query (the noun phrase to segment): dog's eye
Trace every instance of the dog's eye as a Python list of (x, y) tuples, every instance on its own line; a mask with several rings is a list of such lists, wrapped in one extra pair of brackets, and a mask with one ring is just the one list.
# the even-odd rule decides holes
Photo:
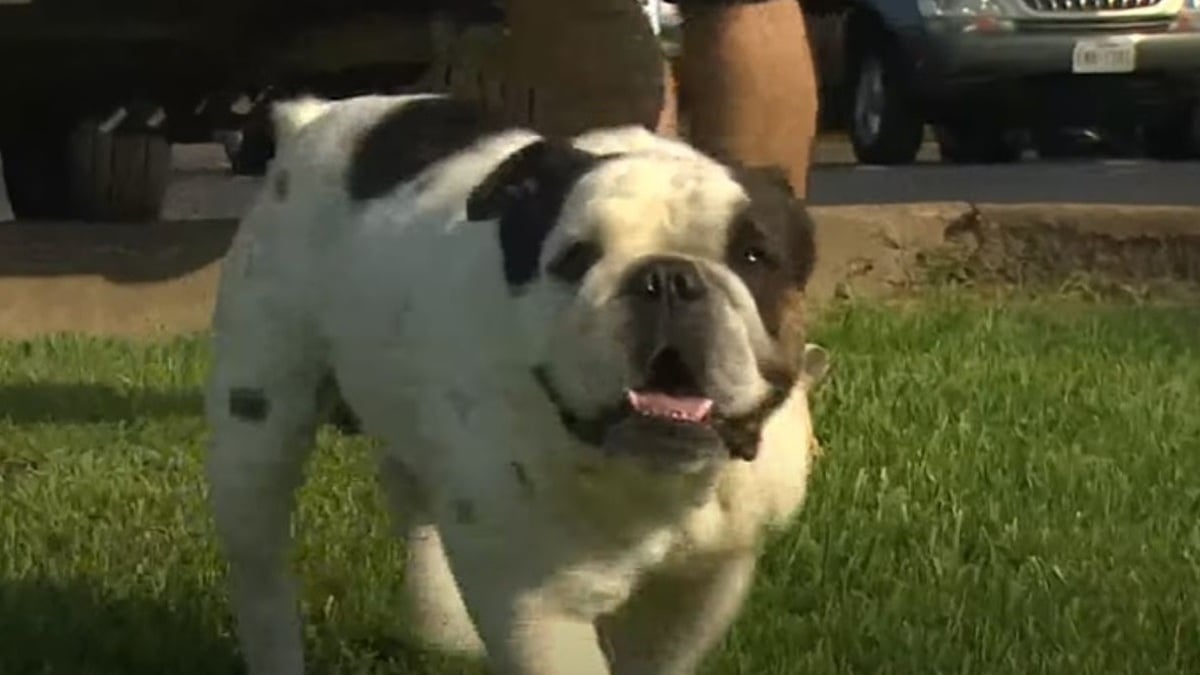
[(580, 241), (572, 244), (563, 250), (548, 266), (548, 273), (568, 283), (578, 283), (595, 264), (600, 258), (602, 253), (600, 247), (593, 242)]
[(742, 253), (742, 257), (745, 262), (752, 265), (769, 265), (773, 263), (772, 259), (763, 246), (755, 245), (751, 245), (744, 248)]

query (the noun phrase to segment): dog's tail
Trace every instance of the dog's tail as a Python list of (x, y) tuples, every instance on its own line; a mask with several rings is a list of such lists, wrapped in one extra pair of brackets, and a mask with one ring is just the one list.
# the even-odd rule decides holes
[(326, 113), (333, 105), (332, 101), (310, 96), (305, 96), (299, 98), (277, 101), (272, 106), (272, 121), (276, 146), (281, 149), (289, 145), (297, 134), (306, 126)]

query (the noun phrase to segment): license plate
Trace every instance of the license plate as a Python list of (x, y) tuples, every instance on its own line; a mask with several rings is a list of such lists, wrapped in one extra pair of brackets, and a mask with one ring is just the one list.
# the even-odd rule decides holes
[(1113, 36), (1109, 37), (1077, 40), (1073, 48), (1072, 72), (1079, 74), (1112, 73), (1130, 73), (1136, 70), (1136, 50), (1137, 40), (1130, 36)]

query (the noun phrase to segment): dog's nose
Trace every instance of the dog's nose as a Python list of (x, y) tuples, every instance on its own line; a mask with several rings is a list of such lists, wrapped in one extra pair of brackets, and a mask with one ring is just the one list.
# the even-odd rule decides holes
[(675, 257), (654, 257), (642, 262), (632, 269), (623, 286), (624, 294), (641, 299), (672, 303), (689, 303), (699, 301), (707, 295), (707, 287), (696, 264), (688, 260)]

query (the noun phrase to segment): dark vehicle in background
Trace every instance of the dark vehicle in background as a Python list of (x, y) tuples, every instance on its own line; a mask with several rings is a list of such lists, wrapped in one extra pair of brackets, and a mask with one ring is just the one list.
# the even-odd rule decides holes
[(1087, 139), (1134, 139), (1150, 157), (1180, 160), (1200, 153), (1200, 7), (1195, 0), (851, 0), (838, 4), (836, 59), (817, 51), (827, 94), (834, 96), (858, 160), (868, 164), (904, 164), (915, 160), (927, 124), (931, 124), (945, 162), (1003, 162), (1017, 160), (1029, 141), (1042, 157), (1066, 157)]
[(283, 92), (300, 91), (339, 96), (374, 90), (390, 90), (414, 81), (432, 61), (439, 22), (494, 21), (495, 10), (487, 0), (310, 0), (303, 2), (275, 0), (0, 0), (0, 155), (12, 207), (18, 218), (65, 218), (118, 221), (147, 221), (158, 216), (167, 187), (171, 143), (210, 141), (221, 130), (238, 130), (241, 141), (230, 148), (235, 169), (260, 173), (272, 151), (265, 130), (266, 102)]
[[(474, 24), (499, 25), (503, 15), (495, 0), (44, 0), (0, 0), (0, 159), (12, 206), (17, 218), (148, 222), (158, 216), (166, 192), (172, 143), (224, 141), (235, 173), (262, 174), (273, 151), (266, 116), (270, 100), (299, 92), (337, 97), (372, 91), (394, 91), (417, 82), (457, 33)], [(915, 160), (926, 126), (932, 123), (945, 160), (963, 162), (1009, 161), (1018, 158), (1029, 138), (1043, 157), (1068, 155), (1083, 137), (1134, 137), (1154, 157), (1182, 158), (1200, 151), (1200, 0), (809, 0), (804, 3), (823, 88), (822, 110), (843, 119), (860, 162), (897, 165)], [(677, 25), (664, 26), (664, 42), (678, 41)]]

